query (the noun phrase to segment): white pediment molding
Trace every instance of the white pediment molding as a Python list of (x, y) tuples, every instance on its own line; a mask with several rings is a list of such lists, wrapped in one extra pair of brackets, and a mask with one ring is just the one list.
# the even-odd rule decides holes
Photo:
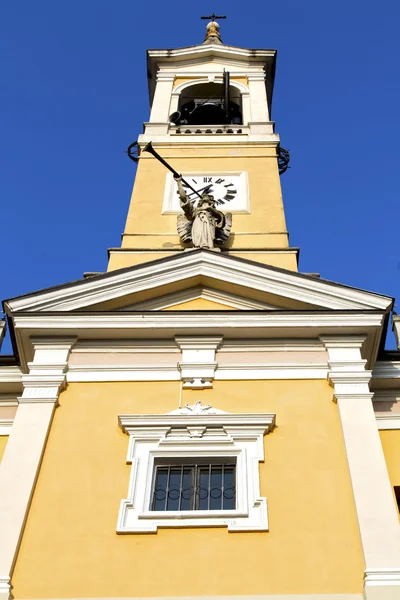
[[(217, 287), (230, 286), (234, 285), (241, 294), (251, 296), (254, 291), (276, 299), (289, 300), (292, 304), (292, 311), (298, 302), (299, 308), (345, 310), (387, 310), (391, 307), (392, 299), (388, 297), (285, 270), (206, 250), (198, 250), (180, 254), (167, 259), (158, 260), (57, 287), (5, 301), (6, 310), (10, 314), (21, 312), (67, 312), (87, 310), (94, 307), (100, 310), (107, 310), (103, 305), (110, 301), (119, 300), (123, 307), (123, 298), (133, 298), (135, 293), (151, 290), (155, 297), (163, 295), (163, 287), (172, 284), (179, 284), (184, 288), (193, 287), (192, 281), (197, 282), (203, 278), (206, 283), (215, 282)], [(283, 301), (282, 308), (286, 307)]]

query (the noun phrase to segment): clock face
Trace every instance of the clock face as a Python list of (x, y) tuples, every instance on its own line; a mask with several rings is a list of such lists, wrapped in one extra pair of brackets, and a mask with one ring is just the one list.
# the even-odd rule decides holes
[[(196, 205), (200, 197), (192, 190), (196, 190), (200, 195), (206, 193), (213, 195), (216, 203), (216, 207), (220, 210), (235, 213), (250, 213), (247, 172), (182, 172), (182, 178), (186, 181), (182, 183), (187, 195), (192, 203)], [(178, 192), (177, 185), (173, 178), (172, 173), (166, 173), (166, 183), (162, 213), (165, 214), (178, 214), (182, 212)]]
[(221, 207), (228, 204), (236, 199), (238, 191), (236, 177), (212, 175), (200, 175), (194, 176), (184, 177), (186, 183), (182, 182), (184, 188), (190, 200), (195, 204), (196, 204), (199, 198), (198, 196), (189, 186), (201, 194), (207, 193), (214, 196), (215, 203)]

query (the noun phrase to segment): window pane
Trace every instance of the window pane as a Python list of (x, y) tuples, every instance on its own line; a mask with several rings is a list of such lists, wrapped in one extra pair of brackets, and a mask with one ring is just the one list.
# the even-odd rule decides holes
[(175, 511), (179, 510), (180, 491), (181, 481), (182, 467), (171, 467), (170, 472), (168, 491), (167, 506), (167, 511)]
[(194, 469), (191, 467), (184, 467), (183, 472), (182, 486), (181, 499), (181, 506), (180, 510), (189, 510), (193, 509), (194, 488), (193, 487), (193, 473)]
[(163, 511), (166, 507), (166, 493), (168, 478), (168, 467), (162, 468), (158, 467), (156, 472), (156, 476), (153, 497), (153, 510), (158, 510)]
[(197, 499), (197, 510), (208, 510), (209, 490), (209, 465), (204, 467), (198, 467), (198, 476)]
[(235, 466), (225, 466), (224, 471), (224, 479), (223, 502), (223, 509), (228, 510), (235, 509), (236, 504), (235, 481)]
[(231, 510), (236, 508), (236, 464), (202, 464), (198, 465), (182, 464), (183, 465), (156, 466), (152, 499), (151, 510), (160, 511), (218, 510)]
[(220, 510), (222, 507), (222, 466), (212, 466), (211, 469), (210, 499), (210, 504), (209, 506), (210, 510)]

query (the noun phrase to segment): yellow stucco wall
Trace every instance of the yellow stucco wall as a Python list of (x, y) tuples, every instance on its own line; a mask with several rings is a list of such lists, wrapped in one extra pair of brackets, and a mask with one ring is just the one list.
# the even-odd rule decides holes
[[(181, 248), (175, 252), (167, 252), (165, 251), (155, 252), (143, 250), (131, 252), (119, 252), (118, 249), (110, 252), (108, 268), (109, 272), (115, 270), (132, 266), (157, 259), (164, 258), (181, 253)], [(287, 253), (279, 252), (280, 253), (268, 252), (229, 252), (228, 250), (227, 254), (254, 261), (267, 265), (273, 266), (298, 272), (298, 263), (296, 253), (288, 251)], [(128, 248), (129, 242), (125, 242)]]
[(400, 486), (400, 430), (380, 430), (380, 435), (381, 441), (392, 486)]
[(8, 436), (0, 436), (0, 462), (2, 458), (5, 450), (8, 439)]
[(200, 298), (180, 303), (170, 307), (163, 309), (166, 310), (172, 311), (175, 310), (235, 310), (235, 308), (222, 304), (215, 302), (203, 298)]
[[(156, 148), (168, 162), (179, 172), (247, 172), (250, 203), (250, 213), (233, 215), (233, 229), (226, 247), (241, 253), (258, 250), (263, 262), (284, 268), (297, 269), (297, 263), (294, 255), (289, 258), (283, 254), (271, 255), (271, 263), (267, 255), (263, 261), (263, 251), (288, 248), (288, 240), (276, 154), (276, 149), (267, 145), (257, 145), (246, 142), (233, 147), (226, 144), (200, 145), (191, 148), (183, 144), (166, 145)], [(162, 214), (167, 171), (156, 159), (149, 154), (142, 153), (137, 171), (121, 246), (125, 251), (130, 250), (136, 253), (126, 252), (122, 255), (117, 254), (111, 255), (109, 270), (115, 269), (147, 261), (159, 251), (169, 252), (182, 249), (176, 227), (177, 214)]]
[[(249, 180), (250, 214), (234, 214), (234, 232), (274, 233), (286, 231), (286, 226), (275, 149), (266, 147), (212, 147), (195, 147), (197, 148), (175, 147), (158, 148), (163, 157), (179, 172), (220, 172), (230, 171), (234, 172), (247, 171)], [(162, 210), (167, 170), (154, 157), (144, 154), (139, 162), (125, 229), (125, 233), (171, 233), (176, 234), (176, 215), (163, 215)]]
[(182, 403), (192, 403), (198, 399), (224, 410), (234, 412), (276, 412), (278, 425), (265, 439), (266, 461), (260, 465), (261, 493), (268, 498), (270, 532), (228, 533), (226, 529), (163, 529), (153, 535), (139, 534), (117, 535), (115, 531), (120, 500), (127, 495), (130, 466), (125, 464), (128, 438), (117, 426), (117, 414), (123, 413), (167, 412), (177, 407), (180, 383), (114, 383), (70, 384), (60, 397), (60, 406), (56, 411), (12, 581), (14, 598), (46, 598), (79, 597), (235, 595), (299, 593), (359, 593), (362, 589), (363, 560), (337, 407), (332, 401), (332, 390), (325, 381), (237, 381), (215, 382), (214, 389), (200, 392), (184, 391)]

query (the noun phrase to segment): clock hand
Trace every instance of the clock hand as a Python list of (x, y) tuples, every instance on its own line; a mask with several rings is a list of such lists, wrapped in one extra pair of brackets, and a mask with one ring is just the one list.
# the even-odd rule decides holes
[[(198, 190), (196, 190), (196, 194), (200, 194), (201, 192), (206, 193), (212, 188), (212, 184), (210, 184)], [(188, 194), (188, 197), (191, 198), (193, 196), (194, 192), (190, 193), (192, 194)]]

